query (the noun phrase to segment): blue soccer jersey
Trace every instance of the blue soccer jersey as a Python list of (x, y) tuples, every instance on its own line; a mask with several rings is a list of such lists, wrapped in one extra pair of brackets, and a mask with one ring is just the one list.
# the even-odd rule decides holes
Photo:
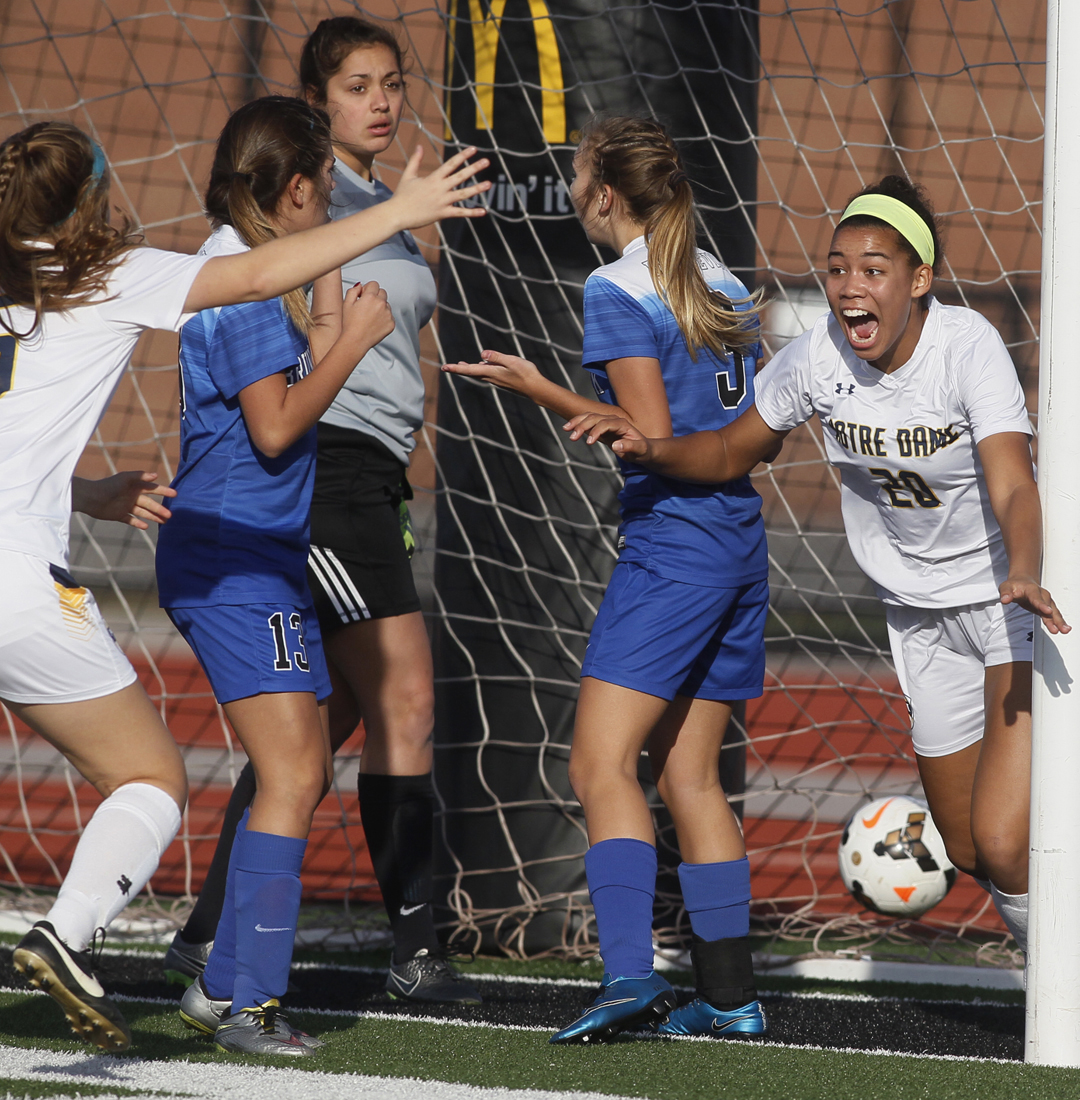
[[(600, 401), (618, 403), (604, 366), (611, 361), (632, 356), (659, 360), (675, 436), (722, 427), (734, 420), (754, 403), (754, 370), (759, 351), (757, 344), (719, 359), (708, 349), (700, 349), (694, 361), (674, 317), (657, 293), (649, 273), (647, 248), (643, 237), (629, 243), (620, 259), (595, 271), (585, 283), (583, 364), (591, 373)], [(624, 462), (625, 485), (621, 493), (620, 561), (635, 562), (664, 578), (711, 587), (732, 587), (767, 578), (769, 568), (760, 498), (746, 476), (723, 484), (703, 485), (677, 481)], [(698, 265), (711, 288), (733, 301), (746, 298), (746, 288), (711, 254), (698, 250)]]
[[(309, 511), (313, 485), (316, 433), (314, 427), (276, 459), (267, 457), (255, 447), (245, 426), (238, 395), (244, 388), (272, 374), (286, 371), (290, 384), (311, 371), (311, 358), (307, 338), (294, 327), (279, 299), (200, 311), (182, 330), (180, 348), (181, 394), (181, 454), (179, 470), (172, 484), (178, 496), (168, 503), (173, 516), (159, 531), (156, 565), (161, 606), (174, 607), (286, 602), (304, 607), (311, 601), (305, 575), (309, 544)], [(216, 231), (204, 250), (213, 255), (235, 250), (235, 231), (226, 226)]]

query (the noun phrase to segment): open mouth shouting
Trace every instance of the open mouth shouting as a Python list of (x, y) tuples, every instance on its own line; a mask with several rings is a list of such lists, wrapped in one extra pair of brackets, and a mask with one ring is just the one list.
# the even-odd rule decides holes
[(870, 347), (875, 340), (879, 327), (879, 320), (877, 316), (863, 309), (857, 308), (843, 308), (841, 312), (848, 339), (851, 346), (857, 349)]

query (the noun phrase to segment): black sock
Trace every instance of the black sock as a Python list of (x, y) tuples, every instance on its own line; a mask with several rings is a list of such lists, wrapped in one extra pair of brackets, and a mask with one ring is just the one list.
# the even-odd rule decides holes
[(227, 805), (222, 830), (203, 887), (185, 926), (180, 933), (182, 939), (191, 944), (207, 943), (214, 940), (223, 905), (229, 860), (239, 820), (254, 799), (256, 786), (253, 767), (249, 761), (240, 773)]
[(733, 1011), (757, 999), (749, 937), (726, 938), (713, 941), (704, 941), (695, 936), (691, 951), (698, 997), (721, 1011)]
[(421, 949), (437, 951), (440, 945), (434, 928), (432, 905), (432, 861), (434, 794), (430, 774), (411, 776), (394, 776), (360, 773), (358, 780), (361, 818), (369, 851), (394, 936), (393, 962), (397, 964), (411, 958)]

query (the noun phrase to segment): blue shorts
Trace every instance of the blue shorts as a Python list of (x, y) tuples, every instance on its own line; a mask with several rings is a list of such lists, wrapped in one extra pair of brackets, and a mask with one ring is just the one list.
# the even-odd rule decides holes
[(763, 692), (765, 655), (763, 635), (769, 600), (768, 581), (762, 580), (731, 588), (705, 587), (662, 578), (638, 564), (619, 562), (615, 567), (592, 630), (580, 674), (670, 700), (676, 695), (720, 701), (732, 701), (759, 697)]
[(324, 655), (318, 622), (311, 606), (299, 607), (292, 604), (251, 604), (166, 608), (167, 614), (193, 650), (209, 681), (219, 704), (264, 693), (313, 692), (318, 700), (327, 699), (332, 690)]

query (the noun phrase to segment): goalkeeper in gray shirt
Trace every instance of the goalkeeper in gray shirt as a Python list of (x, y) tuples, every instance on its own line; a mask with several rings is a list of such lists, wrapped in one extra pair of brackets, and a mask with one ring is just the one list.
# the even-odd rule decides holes
[[(361, 816), (369, 850), (394, 935), (394, 953), (386, 988), (392, 995), (416, 1001), (479, 1004), (480, 994), (449, 966), (435, 933), (431, 901), (434, 792), (432, 781), (433, 660), (409, 561), (413, 545), (406, 502), (412, 495), (406, 476), (415, 433), (423, 424), (424, 386), (419, 363), (419, 331), (430, 320), (436, 304), (435, 280), (412, 236), (405, 231), (342, 269), (344, 288), (374, 280), (386, 291), (397, 323), (394, 331), (363, 358), (319, 423), (308, 574), (334, 690), (329, 702), (331, 745), (336, 750), (364, 721), (365, 739), (358, 780)], [(372, 161), (392, 143), (405, 103), (402, 50), (393, 35), (384, 28), (352, 16), (323, 19), (305, 43), (300, 62), (300, 78), (305, 98), (330, 114), (335, 157), (331, 218), (341, 218), (391, 198), (391, 190), (371, 177)], [(200, 976), (221, 910), (229, 851), (237, 822), (254, 795), (254, 778), (248, 765), (234, 789), (215, 856), (196, 907), (165, 958), (166, 973), (184, 981)], [(199, 980), (184, 1001), (201, 996)]]

